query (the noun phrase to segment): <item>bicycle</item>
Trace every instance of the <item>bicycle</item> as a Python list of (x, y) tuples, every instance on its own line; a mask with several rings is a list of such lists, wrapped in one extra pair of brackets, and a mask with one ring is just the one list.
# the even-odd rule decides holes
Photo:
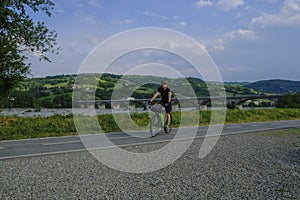
[[(150, 131), (151, 137), (154, 137), (158, 135), (163, 127), (164, 127), (167, 122), (167, 115), (165, 111), (165, 108), (160, 104), (154, 104), (149, 107), (150, 111), (154, 112), (154, 113), (151, 118), (150, 125)], [(172, 114), (170, 120), (171, 120), (170, 125), (169, 132), (173, 131), (172, 130), (171, 126), (172, 122)]]

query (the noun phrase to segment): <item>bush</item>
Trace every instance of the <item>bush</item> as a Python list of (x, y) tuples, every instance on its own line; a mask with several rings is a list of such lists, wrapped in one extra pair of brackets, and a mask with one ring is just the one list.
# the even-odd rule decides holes
[(288, 94), (284, 95), (284, 97), (279, 101), (278, 106), (280, 108), (300, 108), (300, 93), (295, 93), (297, 94)]

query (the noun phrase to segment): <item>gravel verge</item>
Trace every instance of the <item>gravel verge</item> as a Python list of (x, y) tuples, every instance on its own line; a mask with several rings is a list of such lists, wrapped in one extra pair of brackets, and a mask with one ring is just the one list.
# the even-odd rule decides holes
[[(0, 199), (300, 199), (300, 129), (292, 130), (222, 136), (212, 151), (203, 160), (197, 157), (203, 139), (196, 139), (186, 153), (179, 159), (169, 166), (158, 171), (144, 174), (133, 174), (120, 172), (109, 168), (95, 159), (87, 152), (66, 153), (65, 154), (14, 159), (0, 161)], [(134, 152), (139, 149), (144, 152), (148, 149), (159, 148), (162, 144), (125, 147)]]

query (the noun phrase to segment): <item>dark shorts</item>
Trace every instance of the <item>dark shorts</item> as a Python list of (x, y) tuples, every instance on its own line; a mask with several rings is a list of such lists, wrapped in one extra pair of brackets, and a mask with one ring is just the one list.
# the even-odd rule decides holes
[(166, 113), (170, 114), (172, 111), (172, 104), (170, 104), (167, 106), (164, 105), (166, 104), (161, 102), (161, 106), (162, 104), (165, 108)]

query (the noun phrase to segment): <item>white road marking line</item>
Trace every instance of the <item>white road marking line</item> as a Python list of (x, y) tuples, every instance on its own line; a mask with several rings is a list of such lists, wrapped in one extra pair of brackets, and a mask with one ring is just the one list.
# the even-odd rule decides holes
[(66, 136), (58, 136), (50, 137), (34, 138), (21, 139), (11, 140), (6, 140), (0, 141), (0, 144), (3, 143), (20, 142), (25, 141), (30, 141), (43, 140), (54, 139), (61, 138), (78, 137), (78, 135), (70, 135)]
[(288, 123), (294, 124), (296, 124), (300, 123), (299, 121), (292, 121)]
[[(206, 136), (204, 135), (205, 136), (188, 137), (184, 138), (172, 139), (167, 139), (163, 140), (146, 142), (129, 144), (120, 145), (103, 147), (94, 148), (86, 149), (67, 150), (63, 151), (49, 152), (44, 153), (28, 154), (13, 156), (0, 157), (0, 160), (3, 160), (17, 158), (32, 157), (36, 156), (53, 155), (61, 154), (65, 153), (80, 152), (87, 151), (104, 149), (109, 148), (115, 148), (132, 146), (136, 146), (148, 144), (154, 144), (168, 142), (173, 141), (171, 140), (178, 141), (183, 140), (187, 140), (192, 139), (190, 140), (204, 138)], [(207, 136), (207, 137), (212, 137), (230, 135), (232, 135), (245, 133), (258, 132), (273, 130), (279, 129), (278, 128), (274, 127), (276, 128), (270, 128), (251, 130), (240, 131), (224, 133), (220, 135), (216, 134), (217, 135), (211, 135)], [(283, 129), (286, 128), (296, 128), (294, 127), (282, 127)], [(298, 127), (300, 126), (295, 126)]]
[[(82, 141), (80, 140), (76, 141), (71, 141), (59, 142), (43, 143), (41, 144), (45, 146), (56, 145), (65, 144), (78, 143), (82, 143)], [(115, 137), (107, 137), (111, 140), (116, 140), (130, 138), (133, 136), (127, 135), (129, 136)], [(150, 138), (150, 133), (149, 136)], [(85, 135), (84, 137), (86, 137)], [(142, 137), (141, 139), (143, 139)]]
[(54, 155), (66, 153), (79, 152), (86, 151), (86, 149), (79, 149), (75, 150), (70, 150), (62, 151), (52, 152), (40, 153), (32, 154), (28, 154), (13, 156), (0, 157), (0, 160), (5, 160), (10, 159), (21, 158), (32, 157), (39, 156)]
[(43, 146), (48, 146), (55, 145), (66, 144), (79, 143), (83, 143), (80, 141), (66, 141), (64, 142), (60, 142), (46, 143), (42, 143)]
[[(81, 143), (83, 142), (80, 140), (76, 141), (70, 141), (60, 142), (42, 143), (43, 146), (59, 145), (64, 144)], [(275, 127), (271, 127), (273, 128), (257, 129), (253, 129), (245, 131), (232, 132), (235, 133), (233, 134), (240, 133), (258, 131), (269, 130), (278, 129)], [(124, 136), (119, 136), (121, 137), (113, 136), (109, 137), (109, 139), (114, 140), (124, 139), (132, 137), (131, 135), (128, 135)], [(231, 126), (224, 127), (223, 129), (224, 131), (224, 128), (230, 129), (241, 128), (244, 126), (238, 125), (229, 125)], [(86, 135), (79, 135), (79, 139), (81, 137), (87, 137), (95, 135), (93, 134), (88, 134)], [(198, 138), (205, 137), (202, 135), (200, 136), (196, 136), (196, 138)], [(257, 124), (253, 124), (250, 126), (260, 126)], [(223, 135), (228, 134), (230, 134), (230, 132), (226, 133), (225, 131), (223, 134)], [(201, 133), (202, 130), (198, 130), (197, 133)], [(37, 139), (45, 139), (43, 138), (34, 138)], [(146, 143), (140, 143), (143, 144), (148, 144)], [(3, 147), (2, 147), (3, 150), (5, 148)], [(56, 137), (54, 138), (58, 138), (60, 137)], [(48, 138), (51, 139), (51, 138), (52, 137)], [(64, 136), (67, 137), (69, 136)], [(166, 140), (169, 141), (171, 140)], [(134, 144), (129, 144), (132, 145)], [(297, 125), (296, 127), (298, 127)], [(135, 130), (134, 132), (136, 132)], [(138, 144), (137, 142), (136, 144)], [(188, 127), (187, 128), (188, 130)], [(1, 149), (1, 146), (0, 148)]]
[(230, 129), (241, 128), (243, 126), (228, 126), (223, 128), (227, 129), (225, 128)]
[(249, 126), (257, 127), (258, 126), (262, 126), (259, 124), (252, 124)]
[[(133, 131), (135, 132), (129, 132), (127, 135), (123, 136), (109, 136), (108, 134), (108, 138), (111, 140), (117, 140), (129, 138), (135, 137), (129, 134), (132, 133), (140, 133), (137, 131)], [(43, 143), (42, 145), (46, 146), (49, 145), (57, 145), (61, 144), (76, 143), (80, 143), (83, 141), (79, 140), (81, 141), (73, 141), (59, 142)], [(90, 134), (88, 135), (79, 135), (79, 138), (84, 137), (96, 136), (94, 135), (96, 134)], [(149, 137), (145, 137), (150, 139), (150, 133), (141, 133), (143, 134), (147, 134)], [(198, 130), (197, 133), (199, 133), (204, 130)], [(190, 127), (186, 127), (186, 129), (192, 128)], [(174, 132), (178, 130), (176, 129), (175, 129)], [(181, 128), (184, 129), (185, 129), (185, 127)], [(145, 138), (140, 138), (140, 139), (144, 139)], [(100, 134), (102, 134), (101, 132)]]
[[(50, 137), (36, 138), (32, 138), (16, 140), (8, 140), (0, 141), (0, 145), (2, 143), (4, 143), (18, 142), (27, 141), (42, 140), (55, 139), (60, 138), (64, 138), (79, 137), (79, 135), (71, 135), (67, 136), (60, 136)], [(251, 124), (255, 123), (256, 124), (273, 123), (277, 123), (281, 122), (290, 123), (288, 122), (300, 124), (300, 118), (299, 120), (295, 119), (297, 120), (288, 120), (278, 121), (262, 122), (256, 122), (242, 123), (245, 124)], [(89, 136), (94, 134), (87, 134), (85, 135), (80, 135), (80, 137), (83, 136)], [(204, 127), (199, 126), (202, 128), (207, 128), (207, 126), (202, 126)], [(229, 123), (228, 125), (230, 125)], [(186, 128), (188, 128), (187, 126)], [(120, 133), (122, 133), (121, 131)]]
[(0, 150), (4, 150), (5, 148), (4, 147), (0, 147)]

